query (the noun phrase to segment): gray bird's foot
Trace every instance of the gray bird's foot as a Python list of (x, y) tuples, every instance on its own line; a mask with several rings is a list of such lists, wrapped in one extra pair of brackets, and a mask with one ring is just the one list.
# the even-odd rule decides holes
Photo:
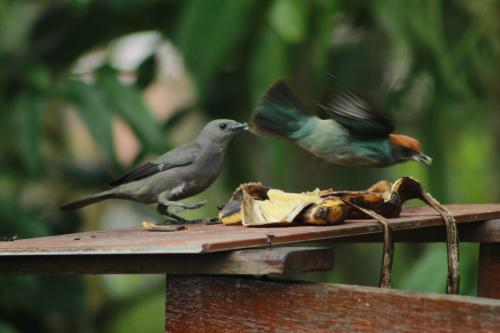
[[(168, 212), (168, 206), (161, 204), (158, 205), (157, 208), (158, 213), (162, 215), (167, 217), (163, 224), (175, 225), (198, 224), (216, 224), (221, 223), (217, 217), (209, 219), (201, 219), (189, 220), (182, 217), (176, 214), (177, 213), (186, 209), (194, 209), (200, 207), (206, 203), (207, 202), (201, 202), (191, 205), (183, 204), (193, 208), (188, 208), (177, 210), (173, 212)], [(179, 203), (182, 204), (184, 203)]]
[(189, 220), (175, 214), (167, 211), (166, 211), (161, 214), (167, 217), (167, 218), (164, 222), (164, 224), (169, 225), (184, 225), (200, 223), (201, 220), (197, 219), (193, 220)]
[(210, 225), (222, 224), (218, 218), (216, 217), (208, 219), (209, 218), (202, 219), (198, 219), (190, 220), (184, 219), (176, 215), (174, 215), (178, 217), (178, 219), (171, 218), (166, 220), (164, 223), (170, 225), (187, 225), (187, 224), (191, 225), (195, 224)]
[(161, 205), (168, 206), (174, 206), (179, 208), (173, 213), (177, 213), (182, 211), (187, 210), (195, 209), (203, 207), (207, 202), (206, 200), (193, 204), (189, 204), (181, 202), (171, 201), (163, 201), (162, 200)]
[(207, 220), (204, 220), (207, 222), (204, 224), (208, 225), (211, 225), (222, 224), (222, 223), (219, 219), (218, 217), (213, 217), (215, 218), (211, 218)]
[(191, 224), (191, 220), (184, 219), (184, 218), (175, 214), (168, 212), (164, 212), (166, 213), (162, 214), (168, 218), (164, 221), (164, 224), (171, 225), (178, 225)]

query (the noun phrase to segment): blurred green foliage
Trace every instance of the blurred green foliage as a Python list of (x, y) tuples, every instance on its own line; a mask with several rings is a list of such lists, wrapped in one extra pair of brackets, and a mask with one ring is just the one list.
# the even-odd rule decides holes
[[(222, 203), (238, 183), (257, 180), (295, 192), (318, 187), (361, 189), (382, 178), (394, 179), (405, 174), (419, 179), (441, 202), (490, 202), (499, 200), (500, 92), (499, 62), (500, 58), (500, 4), (496, 1), (380, 0), (376, 1), (304, 0), (197, 0), (143, 1), (89, 0), (27, 1), (5, 0), (0, 2), (0, 189), (0, 235), (43, 236), (99, 227), (99, 223), (77, 214), (60, 213), (56, 207), (67, 198), (101, 188), (111, 177), (119, 175), (127, 166), (118, 161), (112, 123), (121, 118), (137, 137), (141, 148), (135, 159), (136, 164), (149, 154), (159, 154), (175, 144), (172, 135), (194, 112), (206, 120), (221, 117), (247, 120), (258, 97), (273, 80), (285, 75), (305, 103), (312, 108), (331, 94), (332, 75), (371, 97), (395, 119), (399, 131), (422, 139), (424, 150), (435, 160), (429, 169), (412, 162), (382, 170), (364, 170), (334, 167), (317, 160), (285, 142), (242, 135), (231, 145), (223, 174), (210, 194)], [(132, 332), (163, 320), (161, 304), (161, 277), (144, 286), (126, 277), (80, 278), (82, 277), (1, 277), (0, 298), (0, 332)], [(127, 33), (155, 30), (178, 49), (195, 87), (197, 99), (161, 124), (144, 103), (142, 93), (158, 72), (156, 57), (147, 57), (137, 70), (137, 81), (132, 86), (123, 83), (111, 61), (106, 61), (93, 72), (94, 81), (83, 80), (71, 71), (76, 61), (87, 52), (106, 46)], [(445, 278), (445, 251), (442, 245), (402, 245), (396, 246), (395, 286), (412, 290), (443, 291)], [(333, 273), (314, 275), (331, 281), (376, 284), (381, 247), (377, 245), (338, 245), (339, 263)], [(72, 105), (99, 149), (93, 165), (82, 165), (75, 157), (66, 133), (68, 105)], [(477, 247), (462, 244), (462, 293), (475, 294)], [(106, 279), (124, 282), (126, 293), (114, 293)], [(215, 214), (213, 206), (201, 214)]]

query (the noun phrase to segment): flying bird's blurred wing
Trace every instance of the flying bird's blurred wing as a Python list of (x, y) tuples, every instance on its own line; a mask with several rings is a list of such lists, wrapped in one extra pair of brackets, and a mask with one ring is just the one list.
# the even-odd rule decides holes
[(182, 145), (153, 160), (141, 165), (135, 169), (121, 177), (116, 179), (109, 183), (110, 186), (116, 186), (148, 177), (160, 172), (162, 172), (173, 168), (191, 164), (195, 159), (200, 149), (196, 143), (187, 143), (189, 144)]
[(395, 127), (390, 118), (385, 114), (377, 110), (365, 100), (350, 91), (344, 91), (336, 96), (333, 101), (324, 108), (329, 116), (343, 126), (354, 136), (366, 139), (377, 138), (385, 138), (394, 131)]
[(272, 85), (266, 92), (259, 102), (253, 115), (251, 120), (253, 132), (260, 134), (279, 137), (288, 138), (295, 132), (301, 129), (303, 122), (307, 120), (310, 116), (307, 112), (305, 108), (288, 85), (285, 80), (281, 79), (272, 84)]

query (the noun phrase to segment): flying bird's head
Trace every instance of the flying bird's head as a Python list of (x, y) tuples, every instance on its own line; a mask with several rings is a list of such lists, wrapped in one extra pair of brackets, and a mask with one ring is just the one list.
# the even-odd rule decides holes
[(389, 134), (389, 140), (391, 144), (391, 152), (392, 156), (396, 163), (413, 160), (429, 165), (432, 163), (432, 158), (428, 156), (422, 152), (420, 143), (415, 139), (411, 137), (405, 135), (395, 134)]
[(247, 123), (241, 123), (233, 120), (225, 119), (218, 119), (210, 122), (204, 127), (197, 140), (202, 140), (207, 141), (214, 144), (226, 144), (230, 141), (233, 136), (242, 131), (247, 130), (249, 127)]

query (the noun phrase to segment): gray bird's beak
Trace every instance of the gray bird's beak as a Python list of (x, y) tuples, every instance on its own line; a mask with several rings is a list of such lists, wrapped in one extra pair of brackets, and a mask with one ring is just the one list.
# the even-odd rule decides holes
[(249, 127), (247, 123), (237, 123), (233, 125), (231, 125), (230, 130), (234, 131), (247, 130), (249, 129)]
[(414, 160), (423, 163), (427, 165), (430, 165), (432, 162), (432, 158), (428, 156), (423, 153), (418, 153), (412, 156), (413, 161)]

